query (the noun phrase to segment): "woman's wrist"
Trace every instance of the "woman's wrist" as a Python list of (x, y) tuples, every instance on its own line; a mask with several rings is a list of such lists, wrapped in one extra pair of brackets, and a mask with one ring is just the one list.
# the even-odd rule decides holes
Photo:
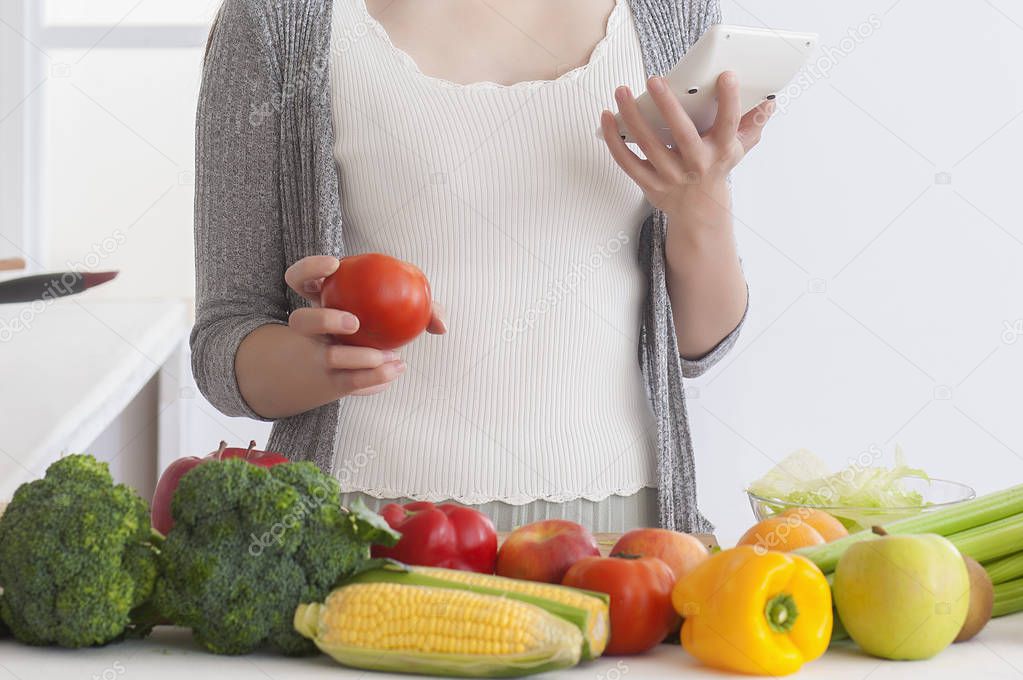
[(235, 373), (241, 395), (251, 409), (264, 418), (275, 419), (291, 416), (327, 403), (336, 397), (330, 391), (326, 380), (317, 380), (318, 374), (322, 375), (322, 370), (317, 370), (313, 358), (319, 350), (315, 341), (298, 333), (286, 325), (268, 324), (252, 331), (240, 344), (235, 357)]
[(731, 199), (731, 192), (725, 176), (711, 180), (705, 179), (681, 192), (677, 201), (671, 201), (662, 207), (668, 220), (668, 230), (695, 242), (697, 246), (702, 241), (714, 241), (722, 236), (731, 234), (733, 222)]
[(672, 213), (666, 212), (666, 255), (670, 269), (675, 264), (681, 264), (708, 258), (717, 259), (728, 256), (737, 258), (734, 235), (732, 217), (729, 211), (718, 208), (717, 210), (685, 210)]

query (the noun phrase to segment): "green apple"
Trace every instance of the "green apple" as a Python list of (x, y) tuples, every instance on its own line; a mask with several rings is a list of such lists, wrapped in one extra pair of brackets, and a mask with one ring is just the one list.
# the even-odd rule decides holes
[(867, 653), (887, 659), (913, 660), (932, 657), (953, 642), (963, 625), (969, 608), (970, 580), (963, 558), (952, 543), (937, 534), (883, 536), (851, 545), (837, 563), (834, 575), (833, 592), (836, 608), (849, 635)]

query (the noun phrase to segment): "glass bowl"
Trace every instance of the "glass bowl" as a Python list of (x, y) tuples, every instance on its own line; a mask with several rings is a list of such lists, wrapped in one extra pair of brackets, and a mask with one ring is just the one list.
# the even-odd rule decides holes
[(923, 506), (889, 507), (861, 507), (832, 505), (817, 505), (794, 503), (779, 499), (760, 496), (747, 490), (752, 510), (758, 521), (792, 508), (804, 507), (826, 511), (841, 521), (851, 533), (872, 526), (886, 523), (918, 514), (929, 512), (975, 498), (977, 493), (969, 486), (961, 483), (942, 479), (924, 479), (917, 477), (904, 477), (899, 480), (906, 490), (920, 493), (923, 499)]

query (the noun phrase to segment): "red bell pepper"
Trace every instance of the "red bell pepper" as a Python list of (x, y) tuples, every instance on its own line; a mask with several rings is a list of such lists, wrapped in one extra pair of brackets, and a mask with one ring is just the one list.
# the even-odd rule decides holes
[(151, 505), (152, 527), (165, 536), (170, 530), (174, 523), (171, 512), (171, 500), (180, 480), (186, 473), (201, 463), (213, 460), (225, 460), (233, 458), (241, 458), (255, 465), (266, 467), (289, 462), (288, 458), (279, 454), (255, 449), (256, 442), (251, 440), (248, 448), (227, 447), (226, 442), (221, 441), (217, 450), (202, 458), (192, 456), (180, 458), (171, 463), (161, 476), (156, 487)]
[(497, 537), (495, 529), (489, 518), (474, 509), (453, 504), (435, 505), (429, 502), (411, 502), (403, 506), (393, 503), (383, 506), (379, 512), (392, 528), (401, 533), (401, 539), (392, 547), (374, 545), (371, 552), (374, 557), (391, 558), (410, 565), (433, 566), (485, 573), (494, 573), (497, 553)]

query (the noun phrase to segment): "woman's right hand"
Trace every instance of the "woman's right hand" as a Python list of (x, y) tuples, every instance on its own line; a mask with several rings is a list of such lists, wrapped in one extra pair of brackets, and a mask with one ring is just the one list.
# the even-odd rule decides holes
[(335, 385), (338, 397), (353, 395), (370, 395), (382, 391), (405, 371), (405, 364), (394, 351), (341, 344), (334, 337), (353, 334), (359, 327), (359, 319), (349, 312), (321, 307), (320, 296), (323, 280), (337, 270), (340, 263), (337, 258), (329, 256), (308, 256), (294, 263), (285, 273), (285, 279), (289, 287), (313, 305), (295, 310), (289, 317), (289, 328), (317, 343), (317, 359), (331, 382)]
[[(286, 271), (286, 284), (311, 303), (312, 307), (297, 309), (290, 316), (288, 325), (268, 324), (256, 328), (243, 339), (235, 355), (235, 373), (241, 395), (252, 411), (268, 420), (293, 416), (352, 395), (368, 395), (382, 391), (405, 371), (405, 365), (395, 352), (341, 344), (336, 337), (354, 333), (360, 322), (352, 313), (322, 307), (319, 302), (323, 279), (338, 270), (339, 259), (327, 256), (311, 256), (298, 261)], [(440, 307), (434, 302), (434, 313), (427, 331), (436, 334), (447, 332)]]

